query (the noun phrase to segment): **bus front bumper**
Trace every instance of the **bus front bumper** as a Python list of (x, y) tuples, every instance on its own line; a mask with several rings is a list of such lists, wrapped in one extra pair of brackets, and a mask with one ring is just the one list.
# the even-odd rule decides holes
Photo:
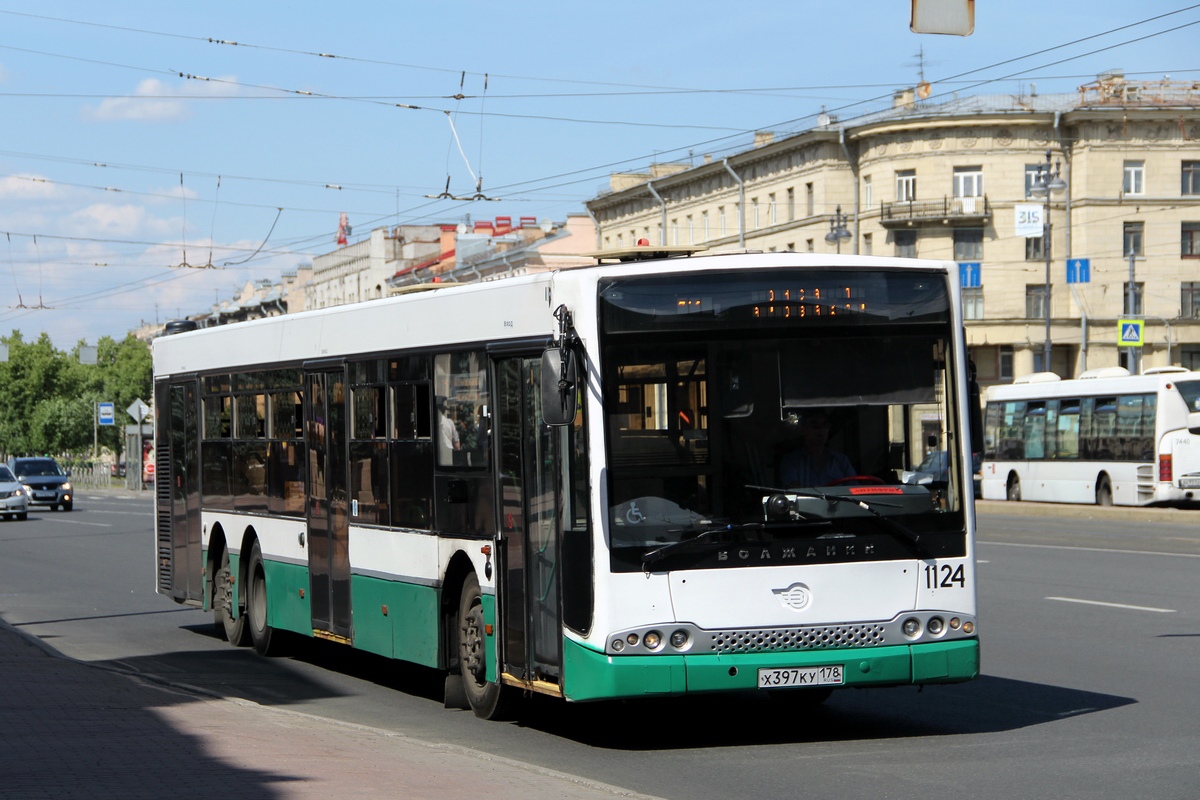
[(571, 640), (564, 640), (563, 686), (566, 699), (576, 702), (609, 699), (757, 690), (759, 669), (794, 669), (841, 666), (844, 683), (834, 688), (949, 683), (971, 680), (979, 675), (980, 653), (978, 638), (953, 641), (850, 649), (767, 653), (639, 656), (613, 656), (591, 650)]

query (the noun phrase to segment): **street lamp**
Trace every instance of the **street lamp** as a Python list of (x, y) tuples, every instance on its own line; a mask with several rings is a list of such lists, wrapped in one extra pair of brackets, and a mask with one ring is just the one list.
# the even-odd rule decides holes
[(1061, 177), (1061, 161), (1055, 162), (1052, 167), (1051, 150), (1047, 148), (1044, 165), (1039, 165), (1029, 192), (1035, 197), (1044, 198), (1043, 209), (1043, 232), (1042, 243), (1045, 259), (1045, 286), (1044, 290), (1045, 318), (1045, 336), (1043, 352), (1044, 356), (1043, 371), (1051, 372), (1051, 244), (1050, 203), (1052, 195), (1060, 195), (1066, 190), (1067, 184)]
[(841, 211), (840, 205), (838, 205), (834, 216), (830, 221), (830, 232), (825, 236), (825, 240), (829, 243), (835, 243), (837, 247), (837, 253), (840, 254), (840, 245), (842, 241), (847, 241), (851, 239), (852, 235), (846, 227), (847, 217)]

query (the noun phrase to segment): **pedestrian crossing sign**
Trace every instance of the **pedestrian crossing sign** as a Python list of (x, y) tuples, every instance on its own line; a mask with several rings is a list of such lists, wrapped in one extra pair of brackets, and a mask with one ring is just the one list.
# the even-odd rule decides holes
[(1131, 347), (1142, 347), (1144, 343), (1144, 320), (1131, 320), (1123, 319), (1118, 321), (1118, 346)]

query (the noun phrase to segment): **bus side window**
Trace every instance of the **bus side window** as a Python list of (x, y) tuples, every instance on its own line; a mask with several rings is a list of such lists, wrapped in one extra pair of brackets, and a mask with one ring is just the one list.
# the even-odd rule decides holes
[(1024, 442), (1025, 458), (1030, 460), (1045, 458), (1046, 405), (1044, 401), (1029, 402), (1024, 419)]
[(1076, 399), (1065, 399), (1060, 401), (1058, 414), (1056, 435), (1057, 445), (1057, 458), (1062, 459), (1078, 459), (1080, 454), (1079, 449), (1080, 415), (1080, 401)]

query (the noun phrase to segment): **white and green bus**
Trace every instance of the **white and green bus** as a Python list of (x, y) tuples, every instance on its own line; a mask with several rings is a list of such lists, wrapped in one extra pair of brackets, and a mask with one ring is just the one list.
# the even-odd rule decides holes
[(1083, 503), (1102, 505), (1184, 505), (1200, 503), (1200, 374), (1177, 367), (1157, 367), (1133, 376), (1125, 368), (1113, 367), (1088, 371), (1075, 380), (1062, 380), (1054, 373), (1034, 373), (1008, 385), (988, 387), (985, 417), (985, 445), (982, 468), (982, 499), (993, 500)]
[[(155, 341), (157, 589), (174, 600), (213, 610), (217, 628), (231, 643), (271, 654), (285, 635), (315, 637), (446, 672), (446, 702), (488, 718), (502, 714), (515, 694), (542, 693), (575, 702), (745, 690), (816, 703), (838, 688), (969, 681), (979, 670), (969, 425), (970, 387), (954, 263), (786, 253), (703, 255), (637, 260), (628, 252), (610, 263), (476, 284), (442, 285), (397, 297), (212, 328), (172, 333)], [(850, 471), (834, 480), (799, 480), (782, 465), (801, 450), (805, 420), (824, 418), (821, 453)], [(949, 452), (949, 470), (934, 477), (912, 469), (934, 447)]]

